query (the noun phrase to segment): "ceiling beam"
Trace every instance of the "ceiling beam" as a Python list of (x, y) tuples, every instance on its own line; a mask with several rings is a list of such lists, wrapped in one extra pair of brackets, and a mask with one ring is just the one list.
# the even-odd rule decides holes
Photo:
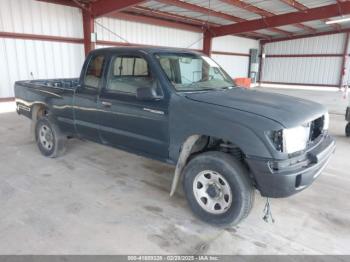
[(136, 13), (140, 15), (145, 15), (159, 18), (161, 19), (170, 20), (173, 22), (181, 22), (199, 26), (204, 27), (215, 27), (220, 26), (220, 24), (212, 23), (207, 23), (206, 21), (193, 18), (180, 15), (162, 11), (141, 6), (136, 6), (126, 10), (127, 12), (131, 12)]
[[(203, 29), (209, 27), (211, 28), (220, 26), (220, 24), (208, 22), (203, 20), (193, 18), (179, 15), (153, 9), (152, 9), (145, 7), (140, 6), (136, 6), (126, 10), (126, 12), (129, 12), (136, 13), (139, 15), (144, 15), (154, 17), (161, 19), (169, 20), (173, 22), (180, 22), (193, 25), (202, 27)], [(271, 36), (265, 34), (254, 32), (250, 32), (246, 34), (251, 38), (253, 38), (251, 37), (262, 39), (271, 39)], [(276, 32), (279, 32), (278, 28)]]
[(235, 24), (228, 25), (224, 25), (218, 28), (213, 29), (214, 34), (217, 36), (221, 36), (225, 35), (242, 33), (246, 32), (259, 30), (268, 28), (288, 25), (293, 24), (300, 22), (305, 22), (315, 20), (319, 20), (350, 13), (350, 2), (343, 2), (341, 3), (314, 8), (309, 9), (306, 11), (302, 11), (278, 15), (261, 19), (252, 20)]
[[(140, 6), (136, 6), (128, 9), (124, 12), (140, 15), (156, 18), (162, 19), (173, 22), (177, 23), (179, 22), (192, 25), (193, 26), (197, 26), (204, 30), (209, 27), (210, 28), (219, 27), (220, 24), (208, 22), (203, 20), (193, 18), (170, 13), (149, 8)], [(254, 32), (250, 32), (238, 36), (249, 38), (258, 39), (270, 40), (271, 36), (265, 34)], [(117, 13), (116, 15), (111, 17), (118, 17)], [(159, 21), (158, 24), (159, 26)]]
[(214, 16), (217, 17), (230, 21), (236, 22), (236, 23), (245, 21), (246, 20), (232, 15), (231, 15), (220, 12), (214, 11), (214, 10), (203, 7), (185, 2), (177, 0), (158, 0), (156, 1), (167, 5), (169, 5), (174, 6), (192, 11), (202, 13), (206, 15)]
[[(180, 8), (192, 11), (201, 13), (220, 18), (237, 23), (245, 22), (246, 20), (242, 18), (231, 15), (225, 13), (219, 12), (200, 6), (177, 0), (155, 0), (158, 2), (168, 5), (172, 6), (176, 6)], [(284, 30), (275, 28), (271, 28), (270, 31), (275, 32), (289, 36), (293, 35), (291, 34), (293, 33)]]
[(90, 3), (90, 8), (91, 12), (94, 17), (106, 16), (112, 13), (118, 12), (130, 7), (134, 6), (143, 2), (145, 2), (145, 0), (122, 0), (124, 1), (118, 0), (98, 0), (98, 1)]
[(249, 36), (250, 36), (250, 35), (254, 37), (255, 39), (259, 39), (270, 40), (272, 39), (271, 36), (263, 34), (256, 32), (246, 32), (248, 33), (244, 33)]
[(71, 0), (35, 0), (41, 2), (46, 2), (48, 3), (62, 5), (67, 6), (80, 8), (80, 6), (73, 1)]
[(299, 2), (294, 0), (279, 0), (282, 2), (300, 11), (304, 11), (308, 9), (309, 8)]
[[(121, 11), (130, 11), (134, 14), (123, 15), (124, 19), (132, 21), (132, 15), (136, 20), (133, 21), (147, 21), (151, 24), (155, 24), (156, 20), (152, 19), (152, 17), (148, 19), (149, 16), (154, 16), (160, 19), (156, 23), (162, 22), (162, 19), (171, 21), (168, 22), (180, 22), (185, 24), (178, 27), (174, 24), (168, 23), (173, 27), (186, 30), (190, 28), (190, 31), (199, 31), (199, 29), (190, 26), (213, 27), (218, 27), (220, 24), (211, 23), (207, 21), (162, 11), (141, 6), (136, 6), (145, 0), (129, 0), (122, 2), (123, 1), (105, 0), (99, 0), (95, 2), (92, 2), (89, 9), (94, 17), (103, 16), (117, 17), (117, 14)], [(157, 0), (160, 2), (169, 5), (173, 5), (185, 9), (205, 14), (211, 13), (210, 15), (234, 22), (243, 22), (247, 20), (241, 18), (208, 9), (197, 5), (191, 4), (177, 0)], [(79, 5), (73, 0), (36, 0), (39, 1), (75, 7), (84, 8), (84, 4)], [(276, 28), (271, 28), (270, 31), (290, 36), (292, 35), (292, 33)], [(250, 34), (263, 39), (270, 39), (270, 36), (262, 34), (249, 32)], [(146, 14), (145, 19), (139, 17), (144, 14)], [(88, 7), (86, 4), (86, 10)]]
[[(294, 8), (299, 11), (307, 11), (308, 9), (308, 7), (297, 1), (293, 0), (279, 0), (287, 5)], [(336, 30), (340, 30), (341, 28), (342, 27), (338, 24), (331, 24), (330, 26)], [(330, 20), (329, 19), (325, 19), (322, 21), (326, 22)]]
[(203, 28), (200, 26), (192, 24), (179, 22), (174, 22), (163, 19), (160, 19), (156, 17), (144, 16), (146, 15), (133, 14), (124, 12), (120, 12), (109, 16), (110, 17), (125, 20), (143, 23), (161, 26), (180, 29), (195, 32), (203, 32)]
[(277, 28), (276, 28), (272, 27), (274, 28), (270, 28), (266, 29), (272, 32), (277, 33), (284, 35), (291, 36), (293, 35), (293, 33)]
[[(245, 3), (243, 1), (237, 0), (222, 0), (220, 1), (230, 5), (247, 11), (253, 13), (257, 14), (264, 18), (265, 17), (271, 17), (277, 15), (268, 11), (255, 6), (251, 4)], [(311, 32), (315, 32), (317, 31), (313, 28), (299, 23), (297, 23), (292, 26), (294, 26), (307, 31)]]
[(243, 34), (235, 35), (238, 37), (247, 38), (256, 40), (260, 40), (261, 38), (256, 36), (250, 35), (252, 34), (245, 33)]

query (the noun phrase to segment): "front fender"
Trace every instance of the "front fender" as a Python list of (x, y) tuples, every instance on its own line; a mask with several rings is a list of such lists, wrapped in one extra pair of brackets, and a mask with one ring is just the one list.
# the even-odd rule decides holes
[(171, 104), (170, 113), (170, 135), (169, 156), (172, 161), (177, 162), (181, 148), (186, 139), (192, 135), (204, 135), (218, 138), (229, 141), (239, 147), (247, 157), (273, 158), (274, 151), (266, 136), (266, 131), (273, 130), (279, 130), (282, 126), (275, 121), (250, 113), (246, 112), (189, 100), (178, 95)]
[(221, 130), (210, 130), (209, 128), (206, 130), (197, 130), (193, 129), (181, 134), (177, 136), (173, 136), (170, 143), (170, 148), (169, 152), (170, 158), (176, 162), (179, 157), (179, 154), (181, 150), (181, 146), (184, 144), (187, 139), (195, 134), (212, 137), (218, 138), (229, 141), (233, 144), (240, 148), (245, 155), (249, 157), (259, 156), (265, 158), (273, 158), (265, 143), (254, 132), (247, 128), (241, 126), (233, 125), (226, 125), (224, 129), (228, 130), (232, 130), (232, 134), (228, 134), (227, 131)]

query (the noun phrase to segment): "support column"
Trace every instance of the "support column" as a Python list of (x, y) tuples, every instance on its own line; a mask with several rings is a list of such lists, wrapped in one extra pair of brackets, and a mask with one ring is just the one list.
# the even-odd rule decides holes
[(211, 32), (208, 30), (207, 29), (204, 33), (203, 46), (203, 53), (210, 57), (212, 52), (212, 37), (213, 39)]
[(91, 50), (95, 49), (95, 42), (94, 44), (91, 40), (91, 35), (94, 31), (94, 19), (90, 12), (86, 10), (83, 9), (82, 11), (83, 15), (83, 25), (84, 41), (84, 45), (85, 55), (87, 56)]
[(339, 88), (341, 88), (343, 84), (344, 78), (344, 77), (346, 74), (346, 69), (348, 54), (348, 50), (349, 38), (350, 34), (348, 31), (345, 36), (344, 44), (343, 55), (341, 67), (340, 77), (339, 80)]

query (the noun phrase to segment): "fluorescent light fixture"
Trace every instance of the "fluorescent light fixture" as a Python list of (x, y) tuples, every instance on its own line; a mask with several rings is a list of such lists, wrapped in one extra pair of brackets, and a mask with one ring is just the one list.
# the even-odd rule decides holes
[(345, 22), (350, 21), (350, 17), (346, 17), (348, 18), (343, 18), (339, 19), (326, 21), (325, 23), (328, 24), (342, 23)]

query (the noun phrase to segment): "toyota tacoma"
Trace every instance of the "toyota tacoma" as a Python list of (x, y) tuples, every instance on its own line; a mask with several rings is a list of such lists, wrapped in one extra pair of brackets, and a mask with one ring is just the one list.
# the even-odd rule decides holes
[(15, 94), (18, 113), (31, 119), (37, 145), (42, 154), (48, 157), (56, 157), (63, 154), (67, 138), (76, 137), (117, 148), (174, 165), (175, 169), (170, 195), (175, 194), (178, 182), (182, 181), (185, 194), (190, 207), (197, 216), (206, 222), (219, 225), (238, 223), (248, 215), (253, 206), (255, 190), (259, 191), (262, 196), (276, 198), (287, 197), (299, 192), (311, 185), (326, 166), (335, 148), (335, 140), (328, 134), (329, 116), (326, 108), (320, 104), (288, 96), (241, 88), (235, 85), (231, 78), (215, 61), (199, 52), (178, 49), (142, 47), (132, 47), (95, 49), (88, 56), (83, 66), (79, 79), (62, 79), (19, 81), (15, 83)]

